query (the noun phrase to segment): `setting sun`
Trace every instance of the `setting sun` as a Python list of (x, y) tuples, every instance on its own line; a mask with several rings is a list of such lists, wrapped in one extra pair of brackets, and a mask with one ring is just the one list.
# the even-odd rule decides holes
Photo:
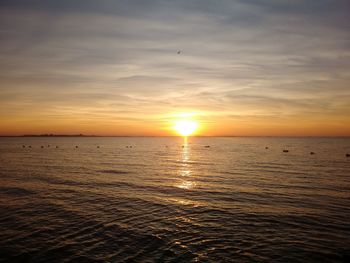
[(198, 124), (196, 121), (188, 120), (180, 120), (175, 122), (174, 129), (182, 136), (188, 136), (194, 133), (196, 130), (198, 126)]

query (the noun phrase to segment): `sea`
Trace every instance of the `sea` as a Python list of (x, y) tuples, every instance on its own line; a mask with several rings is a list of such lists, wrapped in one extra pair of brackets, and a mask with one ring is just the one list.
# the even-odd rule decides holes
[(350, 262), (350, 158), (345, 155), (350, 152), (350, 138), (231, 137), (2, 137), (0, 141), (0, 262), (284, 262)]

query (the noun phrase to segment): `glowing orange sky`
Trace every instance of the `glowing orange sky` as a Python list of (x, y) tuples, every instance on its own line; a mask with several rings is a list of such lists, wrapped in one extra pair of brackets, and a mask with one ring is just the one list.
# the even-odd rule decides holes
[(349, 5), (342, 1), (326, 1), (327, 5), (317, 1), (253, 1), (249, 3), (242, 1), (220, 1), (213, 5), (206, 1), (146, 1), (98, 1), (87, 4), (83, 1), (58, 1), (48, 0), (45, 5), (37, 1), (6, 1), (0, 5), (0, 46), (2, 51), (0, 65), (0, 135), (41, 134), (45, 133), (144, 136), (158, 136), (177, 135), (172, 126), (175, 120), (189, 117), (199, 122), (200, 126), (194, 135), (217, 136), (350, 136), (350, 59), (348, 21)]

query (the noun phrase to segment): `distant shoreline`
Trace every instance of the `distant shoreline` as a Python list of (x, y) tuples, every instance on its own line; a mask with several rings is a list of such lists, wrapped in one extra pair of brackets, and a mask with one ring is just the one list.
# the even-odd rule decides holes
[(47, 134), (38, 135), (32, 134), (34, 135), (28, 134), (30, 135), (0, 135), (0, 137), (105, 137), (103, 136), (90, 135), (76, 134), (69, 135), (61, 134), (63, 135)]

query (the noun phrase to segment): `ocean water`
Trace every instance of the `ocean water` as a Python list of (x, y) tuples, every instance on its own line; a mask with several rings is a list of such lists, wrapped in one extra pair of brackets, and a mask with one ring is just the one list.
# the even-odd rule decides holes
[(344, 155), (350, 151), (350, 139), (342, 138), (188, 138), (101, 138), (97, 137), (65, 138), (24, 138), (0, 138), (0, 261), (11, 262), (245, 262), (350, 262), (350, 158)]

